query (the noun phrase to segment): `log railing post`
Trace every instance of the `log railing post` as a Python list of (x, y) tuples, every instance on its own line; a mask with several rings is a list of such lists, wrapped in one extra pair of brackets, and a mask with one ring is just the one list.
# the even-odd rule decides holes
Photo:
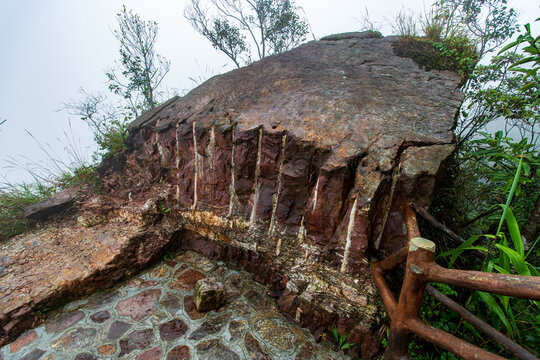
[(407, 320), (414, 319), (418, 317), (426, 284), (424, 269), (419, 264), (434, 262), (435, 244), (427, 239), (417, 237), (412, 239), (409, 244), (405, 275), (398, 303), (392, 317), (388, 346), (385, 357), (388, 360), (403, 360), (408, 359), (408, 348), (410, 332), (406, 325)]

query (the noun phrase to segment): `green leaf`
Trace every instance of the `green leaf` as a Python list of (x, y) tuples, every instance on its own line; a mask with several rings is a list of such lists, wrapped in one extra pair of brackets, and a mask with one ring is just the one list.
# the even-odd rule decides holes
[(540, 240), (540, 235), (539, 235), (529, 250), (525, 256), (525, 260), (527, 258), (533, 249)]
[(501, 49), (498, 53), (498, 55), (499, 55), (509, 49), (514, 47), (520, 43), (521, 42), (515, 41), (514, 41), (510, 43)]
[(523, 256), (519, 255), (517, 252), (510, 248), (497, 243), (495, 246), (505, 253), (508, 258), (518, 274), (520, 275), (529, 276), (531, 275), (526, 262)]
[(519, 179), (521, 171), (522, 161), (523, 163), (523, 157), (520, 157), (520, 159), (517, 170), (516, 170), (512, 187), (508, 195), (506, 203), (503, 209), (503, 213), (500, 220), (496, 233), (499, 234), (500, 231), (503, 224), (503, 222), (506, 216), (506, 213), (510, 205), (517, 186)]
[(517, 221), (511, 209), (507, 208), (506, 221), (510, 234), (512, 242), (516, 251), (523, 259), (524, 255), (525, 257), (523, 244), (522, 239)]
[(511, 325), (505, 314), (505, 313), (496, 301), (492, 295), (487, 293), (481, 292), (477, 292), (477, 293), (487, 305), (492, 313), (496, 315), (505, 326), (509, 334), (513, 337), (513, 330)]
[(339, 337), (340, 339), (338, 332), (337, 326), (334, 326), (333, 332), (334, 340), (335, 338), (336, 342), (339, 342)]
[(342, 334), (344, 335), (340, 336), (339, 343), (339, 347), (341, 347), (346, 341), (347, 336), (346, 334)]
[(353, 343), (348, 343), (344, 344), (342, 347), (341, 345), (341, 349), (343, 349), (344, 350), (349, 348), (353, 346), (355, 344)]
[(495, 268), (499, 273), (506, 274), (510, 274), (510, 272), (503, 268), (497, 265), (493, 264), (493, 268)]
[(449, 267), (452, 267), (453, 263), (455, 262), (457, 258), (463, 251), (472, 249), (476, 249), (478, 247), (471, 247), (471, 245), (475, 242), (481, 237), (484, 235), (473, 235), (457, 248), (443, 253), (439, 256), (445, 257), (446, 256), (452, 255), (452, 256), (449, 262)]
[[(509, 318), (511, 324), (514, 330), (514, 333), (517, 334), (518, 338), (521, 338), (515, 318), (511, 307), (507, 305), (506, 304), (507, 318)], [(507, 302), (509, 299), (509, 297), (505, 296)]]
[(523, 64), (529, 62), (533, 61), (538, 57), (534, 56), (531, 56), (524, 58), (513, 63), (512, 66), (515, 66)]

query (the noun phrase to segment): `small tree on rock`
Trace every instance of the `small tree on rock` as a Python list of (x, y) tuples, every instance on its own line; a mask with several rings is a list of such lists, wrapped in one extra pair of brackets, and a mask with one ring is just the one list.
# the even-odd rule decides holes
[(206, 9), (201, 6), (200, 0), (190, 0), (190, 4), (185, 8), (184, 15), (191, 23), (194, 29), (210, 41), (213, 47), (221, 51), (231, 59), (238, 68), (243, 63), (250, 63), (253, 57), (260, 59), (273, 54), (281, 53), (299, 45), (305, 40), (308, 33), (308, 22), (298, 14), (300, 9), (290, 0), (209, 0), (215, 12), (213, 15)]
[(119, 105), (112, 105), (101, 91), (96, 94), (90, 93), (81, 88), (79, 92), (79, 99), (66, 102), (62, 104), (62, 109), (67, 110), (70, 114), (78, 116), (87, 123), (93, 132), (95, 140), (99, 146), (101, 155), (106, 158), (119, 152), (124, 148), (128, 123), (145, 111), (152, 109), (161, 102), (161, 95), (160, 86), (169, 69), (170, 62), (155, 52), (155, 46), (157, 38), (158, 26), (155, 21), (144, 21), (136, 14), (124, 6), (121, 12), (117, 14), (118, 28), (112, 32), (119, 42), (120, 59), (114, 63), (117, 65), (106, 72), (110, 91), (123, 97), (125, 102)]
[(124, 97), (128, 102), (128, 107), (135, 118), (144, 111), (154, 108), (160, 101), (159, 88), (170, 67), (170, 62), (155, 52), (158, 27), (157, 21), (142, 21), (139, 16), (124, 6), (121, 12), (117, 14), (119, 28), (113, 32), (120, 44), (120, 61), (116, 62), (116, 67), (106, 72), (109, 82), (109, 90)]

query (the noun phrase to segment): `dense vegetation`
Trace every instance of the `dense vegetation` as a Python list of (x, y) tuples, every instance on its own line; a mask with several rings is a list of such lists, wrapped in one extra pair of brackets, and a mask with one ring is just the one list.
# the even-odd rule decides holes
[[(515, 12), (506, 6), (506, 1), (475, 1), (443, 0), (435, 4), (433, 12), (413, 21), (411, 16), (400, 15), (398, 25), (402, 39), (395, 52), (412, 58), (427, 69), (457, 70), (463, 78), (462, 88), (466, 96), (459, 115), (456, 131), (457, 149), (453, 162), (443, 180), (430, 211), (449, 228), (467, 240), (457, 248), (453, 248), (441, 233), (424, 223), (422, 231), (424, 236), (434, 240), (440, 249), (447, 250), (439, 254), (438, 262), (449, 267), (504, 273), (539, 276), (540, 205), (539, 113), (539, 81), (537, 72), (540, 64), (539, 38), (533, 35), (528, 24), (515, 40), (501, 49), (503, 42), (512, 37), (517, 29)], [(439, 284), (439, 291), (453, 298), (496, 328), (537, 355), (540, 354), (538, 343), (540, 336), (540, 306), (538, 302), (452, 288)], [(428, 322), (463, 339), (494, 352), (509, 356), (499, 345), (479, 332), (452, 312), (426, 295), (420, 316)], [(410, 345), (411, 357), (417, 359), (457, 359), (454, 355), (416, 338)], [(483, 253), (482, 260), (470, 255), (470, 249)], [(417, 35), (416, 26), (423, 30), (422, 36)]]

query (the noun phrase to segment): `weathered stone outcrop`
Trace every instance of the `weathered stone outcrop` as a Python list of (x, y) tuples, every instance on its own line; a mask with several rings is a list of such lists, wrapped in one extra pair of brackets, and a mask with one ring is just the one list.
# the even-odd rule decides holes
[(458, 89), (459, 75), (450, 72), (424, 71), (411, 60), (394, 55), (395, 37), (383, 38), (352, 33), (308, 43), (281, 55), (269, 57), (244, 68), (212, 78), (183, 97), (176, 97), (135, 120), (129, 127), (129, 147), (121, 155), (101, 165), (104, 195), (83, 205), (82, 212), (135, 214), (139, 222), (136, 234), (137, 244), (159, 240), (160, 247), (145, 247), (146, 251), (156, 251), (167, 244), (186, 250), (195, 250), (209, 257), (235, 262), (254, 274), (255, 280), (268, 285), (284, 313), (317, 334), (336, 325), (368, 353), (380, 306), (369, 272), (370, 257), (373, 252), (387, 254), (403, 245), (407, 236), (402, 215), (403, 205), (410, 201), (429, 206), (437, 175), (454, 148), (452, 131), (462, 96)]
[(46, 219), (50, 216), (61, 212), (67, 209), (72, 206), (76, 198), (77, 192), (77, 187), (71, 187), (55, 194), (49, 198), (38, 203), (25, 208), (24, 212), (24, 216), (29, 219), (40, 220)]
[(199, 250), (209, 256), (233, 260), (250, 269), (261, 281), (274, 286), (286, 312), (299, 321), (323, 324), (338, 314), (353, 318), (367, 328), (376, 311), (369, 273), (369, 249), (390, 253), (404, 244), (406, 233), (402, 213), (403, 205), (410, 201), (429, 206), (438, 171), (454, 149), (452, 128), (462, 96), (458, 88), (460, 78), (454, 73), (421, 70), (412, 60), (394, 55), (395, 38), (381, 38), (352, 33), (306, 44), (281, 55), (270, 57), (246, 67), (211, 79), (182, 98), (174, 98), (130, 124), (130, 147), (123, 155), (125, 162), (121, 170), (107, 173), (105, 185), (108, 190), (124, 200), (146, 198), (147, 191), (159, 185), (163, 188), (162, 206), (178, 217), (178, 241), (183, 248)]

